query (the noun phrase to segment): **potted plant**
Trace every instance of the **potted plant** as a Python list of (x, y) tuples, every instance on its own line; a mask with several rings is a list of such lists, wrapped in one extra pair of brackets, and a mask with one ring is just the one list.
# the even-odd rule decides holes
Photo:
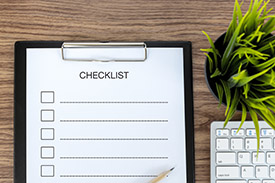
[(214, 43), (208, 35), (204, 32), (208, 39), (211, 46), (209, 49), (202, 49), (207, 57), (205, 67), (206, 80), (211, 91), (219, 100), (219, 104), (223, 103), (227, 106), (225, 113), (226, 117), (224, 127), (233, 116), (237, 110), (242, 110), (242, 115), (240, 129), (247, 117), (247, 112), (249, 112), (254, 123), (258, 141), (258, 152), (259, 150), (259, 143), (260, 133), (258, 121), (258, 116), (262, 118), (267, 123), (275, 130), (275, 118), (274, 114), (275, 110), (275, 37), (271, 34), (275, 29), (275, 15), (270, 15), (271, 9), (267, 10), (267, 5), (269, 1), (265, 2), (262, 0), (251, 0), (250, 7), (244, 15), (241, 10), (241, 4), (236, 0), (232, 20), (226, 32), (219, 38)]

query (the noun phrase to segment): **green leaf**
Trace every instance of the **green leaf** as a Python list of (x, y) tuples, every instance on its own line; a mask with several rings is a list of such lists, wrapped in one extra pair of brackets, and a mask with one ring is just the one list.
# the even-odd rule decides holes
[(259, 77), (263, 75), (268, 72), (271, 68), (275, 66), (274, 64), (273, 66), (264, 70), (263, 71), (248, 77), (244, 77), (239, 80), (237, 86), (238, 87), (244, 86), (246, 84)]
[(262, 63), (257, 65), (254, 65), (255, 68), (257, 68), (257, 70), (261, 70), (265, 69), (269, 67), (272, 67), (275, 63), (275, 57)]
[(214, 42), (212, 40), (208, 34), (204, 31), (202, 31), (204, 35), (205, 34), (208, 39), (209, 42), (211, 47), (214, 48), (215, 48)]
[(253, 4), (253, 0), (250, 1), (250, 5), (248, 11), (249, 12), (251, 12)]
[(259, 0), (255, 0), (251, 10), (248, 15), (248, 18), (246, 23), (247, 27), (245, 31), (246, 31), (247, 34), (250, 34), (256, 29), (257, 25), (257, 13), (258, 15), (257, 11), (261, 4), (263, 0), (257, 1)]
[(266, 96), (268, 97), (258, 98), (254, 99), (256, 98), (250, 98), (252, 101), (257, 102), (263, 102), (270, 99), (275, 98), (275, 96)]
[(259, 25), (256, 30), (249, 35), (247, 36), (245, 40), (249, 41), (247, 42), (252, 42), (254, 39), (258, 37), (258, 39), (257, 41), (258, 43), (261, 38), (263, 34), (266, 34), (264, 32), (260, 32), (260, 30), (262, 26), (263, 25)]
[(242, 107), (242, 114), (241, 123), (237, 131), (238, 134), (239, 131), (243, 125), (246, 119), (247, 113), (246, 107), (244, 103), (240, 102)]
[(261, 76), (256, 79), (257, 82), (263, 82), (260, 84), (254, 84), (254, 86), (269, 86), (275, 88), (275, 80), (273, 78), (272, 74), (267, 73)]
[[(262, 14), (262, 17), (265, 17), (266, 15), (266, 7), (269, 2), (271, 0), (268, 0), (268, 2), (264, 2), (264, 4), (260, 9), (258, 12), (257, 20), (258, 18), (259, 20), (260, 15)], [(261, 23), (263, 22), (258, 22)], [(263, 12), (263, 14), (261, 13)]]
[(238, 89), (236, 87), (234, 94), (232, 101), (232, 102), (231, 106), (227, 115), (224, 123), (224, 127), (225, 127), (231, 118), (232, 118), (236, 111), (238, 105), (240, 101), (240, 94)]
[(248, 93), (250, 89), (250, 87), (249, 83), (248, 83), (243, 86), (244, 92), (243, 90), (243, 95), (245, 95), (245, 98), (248, 98)]
[(271, 72), (270, 76), (271, 74), (270, 84), (272, 84), (275, 80), (275, 74), (274, 70), (271, 69)]
[(233, 75), (233, 79), (236, 81), (238, 81), (242, 80), (242, 79), (247, 77), (248, 75), (248, 73), (246, 69), (242, 71), (234, 76)]
[(269, 43), (269, 44), (271, 51), (271, 55), (274, 56), (274, 48), (272, 44), (273, 43)]
[(275, 103), (271, 100), (267, 100), (266, 99), (265, 104), (269, 110), (273, 111), (274, 114), (275, 110)]
[(267, 35), (274, 31), (275, 29), (275, 18), (273, 17), (271, 17), (270, 20), (267, 21), (261, 29), (261, 32), (265, 32), (266, 34)]
[(257, 156), (258, 156), (260, 144), (260, 130), (258, 120), (257, 114), (256, 113), (252, 108), (248, 107), (252, 120), (253, 120), (256, 132), (257, 140)]
[(236, 8), (237, 10), (236, 9), (236, 13), (238, 16), (238, 21), (240, 22), (242, 20), (243, 16), (242, 15), (241, 6), (238, 2), (238, 0), (235, 1)]
[(234, 59), (230, 61), (224, 73), (221, 74), (224, 76), (228, 76), (228, 78), (235, 74), (237, 71), (238, 73), (238, 71), (240, 64), (245, 65), (247, 65), (249, 63), (248, 59), (241, 59), (241, 60), (237, 58), (233, 58), (235, 59), (231, 58)]
[(221, 67), (223, 72), (226, 68), (226, 66), (227, 66), (230, 59), (232, 53), (235, 47), (236, 40), (239, 35), (241, 27), (242, 27), (243, 23), (243, 20), (244, 22), (246, 15), (247, 17), (247, 13), (243, 19), (242, 19), (234, 32), (234, 33), (231, 38), (229, 43), (228, 44), (224, 53), (221, 61)]
[(225, 113), (225, 117), (227, 115), (230, 107), (231, 99), (231, 92), (227, 82), (223, 81), (224, 80), (220, 80), (224, 89), (225, 94), (226, 98), (227, 106)]
[(220, 108), (223, 98), (223, 93), (224, 91), (221, 85), (217, 83), (215, 83), (216, 85), (216, 89), (218, 94), (219, 102), (219, 106)]
[(241, 73), (242, 65), (243, 67), (242, 62), (239, 66), (238, 73)]
[(213, 49), (214, 48), (209, 48), (207, 49), (201, 49), (201, 51), (212, 53), (214, 57), (214, 62), (216, 65), (218, 58), (216, 57), (218, 57), (216, 53)]
[(235, 42), (238, 42), (234, 45), (237, 47), (237, 46), (242, 47), (249, 47), (249, 46), (253, 48), (256, 48), (257, 46), (251, 43), (252, 42), (245, 39), (241, 39), (241, 40)]
[(211, 47), (216, 55), (220, 56), (219, 52), (215, 47), (214, 43), (210, 37), (206, 32), (202, 31), (206, 36), (209, 42)]
[(221, 73), (217, 67), (215, 71), (210, 77), (211, 78), (213, 78), (218, 76), (222, 74)]
[(229, 26), (225, 36), (224, 43), (225, 44), (230, 41), (230, 39), (232, 36), (237, 26), (237, 5), (238, 3), (239, 5), (238, 0), (235, 0), (235, 4), (233, 14), (232, 20)]
[[(246, 39), (241, 39), (245, 36), (245, 33), (243, 33), (237, 37), (236, 42), (237, 43), (239, 43), (245, 40)], [(246, 40), (246, 41), (247, 41), (248, 40)]]
[(245, 55), (253, 55), (253, 56), (258, 58), (261, 59), (265, 60), (271, 55), (262, 53), (259, 51), (255, 50), (251, 48), (246, 48), (242, 47), (235, 50), (233, 54), (234, 54), (233, 57), (239, 56), (239, 58), (241, 58)]
[(249, 97), (246, 99), (241, 97), (243, 102), (245, 102), (246, 106), (250, 106), (252, 108), (257, 109), (263, 111), (264, 110), (268, 110), (265, 105), (264, 105), (261, 103), (260, 102), (256, 103), (249, 98), (251, 97)]
[(210, 54), (204, 53), (208, 58), (209, 68), (210, 73), (214, 72), (213, 71), (213, 61), (211, 57), (208, 55)]
[(231, 88), (232, 88), (236, 86), (239, 82), (241, 80), (247, 77), (248, 75), (247, 70), (244, 70), (239, 73), (235, 74), (230, 77), (228, 81), (230, 89)]
[(214, 53), (213, 49), (211, 48), (207, 48), (209, 49), (199, 49), (202, 51), (207, 52)]
[[(261, 12), (263, 8), (263, 12), (261, 18), (259, 18), (259, 24), (263, 24), (265, 19), (264, 19), (268, 13), (272, 10), (272, 8), (267, 11), (266, 8), (267, 8), (267, 4), (271, 1), (269, 0), (267, 2), (266, 1), (264, 5), (261, 9), (260, 11)], [(259, 14), (260, 17), (260, 13)]]
[(265, 100), (264, 103), (268, 109), (274, 112), (275, 112), (275, 102), (274, 97), (273, 99)]
[(249, 62), (250, 63), (254, 65), (258, 65), (260, 62), (260, 61), (254, 58), (249, 57), (251, 58), (247, 59)]
[(270, 41), (272, 40), (270, 39), (269, 43), (267, 40), (266, 44), (261, 45), (260, 43), (259, 47), (261, 47), (256, 51), (263, 52), (261, 53), (267, 52), (268, 53), (270, 49), (270, 45), (272, 45), (274, 48), (275, 40)]
[[(275, 36), (270, 36), (272, 37), (268, 37), (262, 40), (258, 45), (259, 48), (260, 46), (260, 48), (269, 44), (269, 43), (273, 43), (271, 42), (275, 41)], [(259, 49), (258, 51), (260, 51)]]
[(255, 87), (255, 91), (256, 90), (260, 92), (264, 92), (262, 93), (266, 92), (267, 93), (270, 92), (275, 92), (275, 88), (273, 89), (260, 89), (259, 87)]
[(268, 110), (256, 110), (259, 115), (260, 115), (263, 120), (269, 124), (269, 126), (275, 130), (275, 119), (273, 115), (273, 113)]

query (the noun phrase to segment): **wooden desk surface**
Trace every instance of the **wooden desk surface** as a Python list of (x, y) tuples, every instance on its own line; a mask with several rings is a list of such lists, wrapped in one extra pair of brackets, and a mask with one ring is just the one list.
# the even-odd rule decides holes
[[(193, 64), (194, 86), (195, 132), (195, 148), (196, 182), (203, 183), (210, 182), (210, 145), (209, 147), (210, 139), (209, 133), (211, 120), (224, 120), (224, 107), (217, 111), (217, 102), (210, 93), (206, 85), (203, 72), (205, 57), (199, 49), (209, 47), (206, 37), (200, 32), (203, 30), (207, 31), (214, 40), (225, 31), (231, 19), (234, 4), (234, 0), (156, 0), (152, 1), (148, 0), (98, 0), (59, 0), (1, 0), (0, 5), (0, 183), (13, 183), (13, 108), (14, 42), (18, 40), (64, 40), (139, 41), (150, 40), (155, 41), (159, 40), (170, 41), (185, 40), (192, 41), (193, 45)], [(250, 0), (246, 0), (244, 6), (246, 11)], [(275, 0), (269, 4), (269, 7), (275, 7)], [(238, 120), (240, 116), (239, 114), (235, 119)]]

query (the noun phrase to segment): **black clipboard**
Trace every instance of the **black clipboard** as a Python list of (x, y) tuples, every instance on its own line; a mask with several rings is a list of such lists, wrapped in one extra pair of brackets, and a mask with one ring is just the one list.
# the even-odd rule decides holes
[[(26, 66), (26, 48), (61, 48), (64, 46), (64, 42), (60, 41), (19, 41), (15, 43), (15, 48), (14, 52), (15, 57), (14, 68), (14, 102), (14, 183), (26, 183), (26, 115), (26, 72), (27, 74)], [(186, 171), (187, 183), (195, 183), (194, 149), (194, 135), (193, 98), (192, 65), (192, 49), (191, 42), (179, 41), (149, 41), (143, 43), (149, 48), (156, 47), (166, 47), (183, 48), (184, 56), (184, 72), (185, 110), (186, 148)], [(104, 44), (105, 42), (101, 42)]]

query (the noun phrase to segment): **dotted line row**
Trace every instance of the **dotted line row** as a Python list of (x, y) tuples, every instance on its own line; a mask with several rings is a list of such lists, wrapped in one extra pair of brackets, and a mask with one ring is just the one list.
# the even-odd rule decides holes
[(98, 178), (103, 177), (101, 178), (108, 177), (115, 177), (120, 178), (127, 177), (125, 178), (129, 177), (142, 178), (143, 178), (157, 177), (159, 175), (60, 175), (60, 177), (96, 177)]
[(136, 122), (140, 123), (142, 122), (146, 122), (150, 123), (154, 122), (159, 123), (166, 123), (169, 121), (167, 120), (60, 120), (60, 122), (95, 122), (93, 123), (102, 122), (130, 122), (128, 123)]
[(104, 140), (109, 141), (107, 140), (112, 141), (118, 141), (120, 140), (125, 141), (123, 140), (128, 141), (134, 141), (132, 140), (139, 141), (161, 141), (168, 140), (168, 138), (60, 138), (60, 140), (75, 141), (82, 140), (91, 141), (95, 141), (97, 140), (102, 141)]
[(59, 103), (64, 104), (168, 104), (168, 101), (62, 101)]
[(60, 159), (168, 159), (168, 157), (60, 157)]

